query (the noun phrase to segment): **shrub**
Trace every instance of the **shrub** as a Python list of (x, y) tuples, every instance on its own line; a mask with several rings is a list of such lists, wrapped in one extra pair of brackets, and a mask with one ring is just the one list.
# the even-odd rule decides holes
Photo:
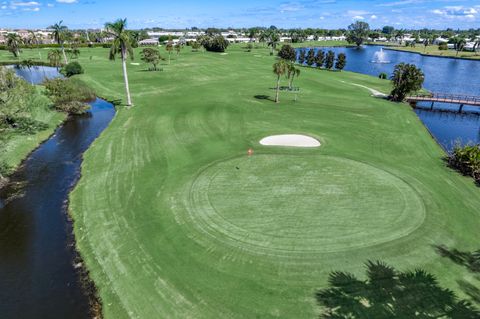
[(295, 49), (291, 46), (287, 44), (285, 46), (284, 44), (278, 53), (278, 56), (282, 59), (283, 59), (287, 61), (295, 62), (296, 60), (296, 53)]
[(307, 54), (306, 59), (306, 63), (308, 66), (312, 66), (315, 62), (316, 58), (315, 57), (315, 51), (314, 49), (310, 49)]
[(299, 54), (298, 63), (302, 65), (305, 63), (306, 59), (306, 51), (305, 49), (301, 49)]
[(387, 73), (381, 72), (383, 73), (380, 73), (378, 77), (381, 79), (386, 80), (388, 77)]
[(160, 60), (163, 60), (158, 49), (152, 48), (144, 48), (141, 53), (142, 57), (141, 60), (147, 63), (152, 64), (153, 68), (148, 70), (152, 70), (156, 71), (157, 70), (157, 66), (160, 62)]
[(441, 43), (438, 48), (440, 49), (438, 50), (448, 50), (448, 44), (446, 43)]
[(206, 50), (212, 52), (225, 52), (229, 44), (229, 43), (224, 37), (220, 35), (215, 35), (217, 36), (211, 36), (206, 39), (203, 44)]
[(318, 50), (318, 51), (315, 57), (315, 61), (317, 68), (319, 68), (323, 67), (325, 60), (325, 52), (322, 50)]
[(449, 166), (459, 171), (464, 175), (473, 177), (477, 183), (480, 183), (480, 144), (478, 145), (469, 145), (462, 147), (458, 145), (456, 146), (449, 156), (448, 159)]
[(74, 75), (83, 74), (84, 72), (83, 68), (82, 67), (78, 62), (74, 61), (69, 63), (62, 68), (60, 72), (65, 76), (68, 77), (70, 77)]
[(46, 89), (46, 93), (51, 99), (54, 104), (54, 106), (57, 110), (71, 114), (84, 114), (90, 106), (86, 103), (92, 101), (96, 98), (95, 92), (83, 82), (75, 78), (57, 79), (48, 80), (44, 82)]
[(7, 163), (3, 162), (0, 161), (0, 181), (4, 178), (5, 178), (10, 174), (12, 169)]
[(329, 70), (333, 68), (335, 59), (335, 53), (332, 51), (328, 51), (326, 55), (325, 62), (325, 68), (329, 69)]
[(14, 129), (18, 132), (22, 134), (28, 135), (35, 134), (36, 132), (44, 130), (48, 128), (48, 125), (42, 122), (33, 119), (29, 117), (21, 116), (0, 116), (0, 125), (3, 127)]
[(346, 55), (344, 53), (340, 53), (337, 57), (336, 64), (335, 63), (335, 68), (341, 71), (342, 70), (345, 68), (347, 62), (346, 61)]

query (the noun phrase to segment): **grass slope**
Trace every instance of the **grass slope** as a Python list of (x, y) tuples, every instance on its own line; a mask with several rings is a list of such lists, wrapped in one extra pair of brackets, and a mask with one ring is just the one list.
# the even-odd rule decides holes
[[(226, 55), (184, 52), (170, 65), (163, 65), (164, 72), (145, 72), (146, 65), (128, 65), (135, 108), (121, 108), (110, 126), (85, 155), (83, 177), (70, 198), (78, 246), (99, 289), (107, 318), (313, 318), (319, 311), (314, 298), (315, 289), (325, 287), (328, 275), (333, 270), (351, 271), (362, 277), (364, 262), (369, 259), (386, 261), (400, 269), (423, 267), (437, 275), (441, 283), (460, 292), (456, 281), (469, 275), (437, 255), (431, 245), (444, 244), (467, 250), (478, 248), (479, 210), (480, 191), (471, 181), (446, 168), (441, 159), (444, 154), (408, 106), (371, 98), (369, 90), (350, 84), (355, 83), (386, 92), (389, 82), (357, 74), (302, 69), (302, 76), (295, 82), (302, 88), (295, 103), (293, 94), (282, 93), (279, 105), (260, 97), (274, 97), (274, 80), (268, 48), (247, 53), (238, 46), (233, 46)], [(106, 49), (82, 50), (80, 61), (87, 71), (82, 78), (94, 86), (101, 96), (111, 98), (124, 97), (120, 62), (108, 62)], [(314, 150), (261, 147), (257, 141), (266, 136), (283, 133), (304, 133), (321, 139), (322, 147)], [(246, 150), (254, 147), (255, 155), (248, 159)]]

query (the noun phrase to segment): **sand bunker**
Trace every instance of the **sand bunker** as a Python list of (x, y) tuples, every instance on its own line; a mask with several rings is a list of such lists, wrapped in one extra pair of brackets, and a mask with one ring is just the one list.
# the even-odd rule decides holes
[(277, 146), (296, 147), (313, 148), (322, 146), (321, 144), (317, 139), (303, 135), (290, 134), (286, 135), (282, 135), (270, 136), (265, 138), (260, 141), (260, 144), (266, 146)]

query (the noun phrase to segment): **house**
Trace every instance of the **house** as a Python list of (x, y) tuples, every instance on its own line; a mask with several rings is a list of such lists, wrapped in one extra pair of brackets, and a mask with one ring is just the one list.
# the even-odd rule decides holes
[(467, 42), (464, 48), (465, 51), (471, 51), (469, 52), (479, 51), (480, 48), (475, 46), (476, 42)]
[(448, 43), (449, 41), (448, 39), (440, 38), (441, 37), (437, 38), (433, 41), (434, 46), (435, 45), (439, 45), (444, 43)]
[(137, 43), (141, 46), (158, 46), (159, 44), (159, 43), (158, 39), (145, 39), (140, 41)]

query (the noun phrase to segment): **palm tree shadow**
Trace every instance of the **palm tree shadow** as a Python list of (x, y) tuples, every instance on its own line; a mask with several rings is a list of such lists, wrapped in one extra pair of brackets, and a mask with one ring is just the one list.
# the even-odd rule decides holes
[(480, 288), (479, 288), (471, 283), (464, 280), (458, 280), (457, 282), (460, 287), (465, 294), (469, 296), (472, 301), (478, 304), (480, 304)]
[(443, 245), (438, 245), (434, 247), (437, 253), (441, 256), (449, 259), (453, 262), (457, 264), (466, 267), (470, 271), (476, 273), (480, 273), (480, 250), (473, 252), (466, 252), (455, 249), (450, 249)]
[(480, 318), (480, 312), (469, 301), (457, 299), (453, 291), (441, 287), (435, 277), (424, 270), (418, 269), (406, 272), (401, 272), (386, 264), (378, 261), (374, 262), (369, 261), (366, 265), (367, 280), (360, 280), (352, 274), (338, 271), (330, 274), (329, 279), (329, 288), (317, 291), (315, 296), (317, 301), (323, 308), (323, 312), (320, 317), (325, 319), (378, 318)]
[(266, 95), (255, 95), (254, 98), (258, 100), (266, 100), (273, 101), (274, 103), (274, 98), (273, 100), (270, 96)]
[[(438, 245), (434, 247), (437, 253), (441, 256), (447, 258), (456, 264), (460, 266), (464, 267), (471, 272), (475, 274), (480, 274), (480, 250), (472, 252), (461, 251), (457, 249), (451, 249), (443, 245)], [(480, 305), (480, 275), (475, 275), (477, 285), (472, 284), (472, 282), (468, 282), (464, 280), (458, 280), (457, 283), (464, 293), (469, 296), (472, 301)]]

